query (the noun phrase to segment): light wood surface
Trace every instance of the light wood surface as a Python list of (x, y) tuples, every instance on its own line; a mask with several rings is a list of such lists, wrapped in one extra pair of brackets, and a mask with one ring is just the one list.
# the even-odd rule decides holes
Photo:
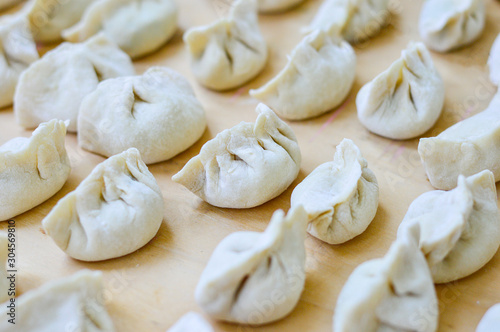
[[(202, 145), (221, 131), (243, 121), (254, 122), (257, 101), (248, 96), (248, 88), (257, 88), (274, 76), (286, 64), (286, 56), (302, 37), (300, 29), (310, 21), (321, 1), (309, 0), (292, 11), (283, 14), (259, 16), (261, 28), (270, 48), (270, 56), (264, 72), (242, 88), (223, 93), (209, 91), (198, 85), (190, 71), (188, 57), (182, 41), (182, 33), (189, 27), (209, 23), (218, 18), (227, 7), (228, 0), (177, 0), (180, 8), (179, 30), (173, 40), (156, 53), (135, 62), (139, 74), (152, 65), (170, 66), (188, 78), (205, 108), (208, 119), (208, 128), (200, 141), (183, 153), (169, 161), (149, 166), (163, 191), (165, 202), (164, 221), (156, 237), (142, 249), (125, 257), (97, 263), (85, 263), (68, 258), (41, 229), (41, 221), (59, 199), (76, 187), (103, 158), (81, 150), (77, 145), (75, 135), (68, 134), (67, 145), (73, 168), (69, 180), (59, 193), (38, 207), (15, 218), (18, 232), (18, 289), (22, 294), (51, 280), (69, 275), (83, 268), (103, 270), (109, 310), (118, 331), (164, 331), (187, 311), (201, 311), (194, 301), (194, 290), (200, 275), (215, 246), (231, 232), (248, 230), (263, 231), (275, 209), (288, 210), (290, 196), (294, 187), (318, 165), (332, 159), (336, 146), (344, 137), (352, 139), (358, 145), (378, 179), (380, 187), (380, 204), (376, 217), (365, 233), (342, 245), (328, 245), (310, 236), (306, 239), (307, 255), (307, 280), (300, 302), (292, 313), (281, 321), (258, 328), (238, 326), (211, 321), (217, 331), (332, 331), (332, 317), (339, 292), (353, 269), (366, 260), (383, 256), (396, 236), (396, 230), (410, 203), (420, 194), (433, 189), (427, 179), (416, 150), (418, 140), (392, 141), (369, 133), (356, 118), (355, 97), (360, 87), (389, 66), (411, 40), (419, 40), (417, 24), (421, 1), (392, 0), (396, 14), (382, 33), (365, 43), (355, 47), (358, 59), (356, 83), (344, 106), (312, 120), (289, 123), (297, 135), (303, 156), (300, 174), (290, 188), (277, 198), (257, 208), (243, 210), (223, 209), (208, 205), (180, 185), (171, 182), (171, 176), (180, 170), (187, 161), (198, 153)], [(487, 23), (482, 37), (470, 47), (448, 54), (431, 54), (446, 84), (445, 109), (437, 124), (426, 136), (436, 135), (454, 123), (484, 109), (496, 90), (489, 82), (486, 62), (493, 40), (500, 31), (500, 2), (487, 0)], [(439, 331), (473, 331), (482, 316), (491, 305), (500, 302), (500, 253), (482, 269), (469, 277), (454, 283), (436, 287), (440, 305)], [(0, 110), (0, 144), (16, 136), (30, 136), (31, 132), (16, 125), (11, 108)], [(5, 231), (7, 224), (2, 222), (0, 229)]]

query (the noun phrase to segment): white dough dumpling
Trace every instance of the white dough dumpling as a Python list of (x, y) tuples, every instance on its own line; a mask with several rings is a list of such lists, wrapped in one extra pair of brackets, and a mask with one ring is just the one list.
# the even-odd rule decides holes
[(214, 332), (212, 326), (200, 315), (194, 312), (189, 312), (180, 318), (171, 328), (166, 331), (168, 332)]
[(67, 0), (63, 1), (47, 0), (34, 0), (32, 4), (27, 4), (29, 7), (27, 14), (28, 19), (30, 23), (30, 29), (36, 42), (53, 43), (62, 40), (62, 31), (78, 23), (86, 8), (96, 0)]
[(353, 331), (374, 332), (390, 331), (395, 332), (437, 332), (438, 320), (438, 303), (431, 274), (424, 257), (411, 237), (394, 241), (387, 254), (382, 258), (368, 261), (358, 266), (352, 273), (343, 287), (338, 298), (334, 314), (333, 331), (338, 332), (349, 332)]
[(431, 57), (428, 51), (422, 43), (410, 43), (407, 49), (403, 50), (400, 58), (387, 69), (370, 82), (363, 86), (357, 95), (356, 102), (359, 120), (370, 131), (378, 135), (393, 139), (409, 139), (422, 135), (434, 125), (442, 111), (445, 97), (444, 84), (442, 79), (434, 65)]
[(438, 189), (448, 190), (454, 188), (457, 184), (458, 175), (470, 176), (486, 169), (494, 173), (495, 181), (500, 181), (500, 93), (496, 94), (487, 109), (450, 127), (435, 137), (419, 139), (418, 151), (426, 172), (431, 184)]
[(359, 43), (376, 35), (388, 22), (391, 15), (389, 8), (389, 0), (324, 0), (312, 22), (304, 31), (309, 32), (319, 29), (329, 33), (335, 36), (339, 36), (346, 40), (352, 44)]
[(88, 177), (82, 181), (76, 189), (62, 198), (42, 222), (45, 231), (64, 252), (75, 259), (86, 261), (98, 261), (123, 256), (133, 252), (142, 247), (154, 237), (158, 231), (163, 219), (163, 196), (155, 179), (141, 159), (138, 151), (132, 148), (97, 165)]
[(209, 25), (191, 28), (183, 35), (191, 60), (191, 68), (196, 79), (203, 85), (214, 90), (225, 90), (238, 87), (255, 77), (262, 71), (267, 60), (268, 52), (266, 43), (261, 34), (258, 24), (257, 5), (256, 0), (236, 0), (227, 18), (223, 18)]
[(442, 52), (448, 52), (470, 44), (479, 38), (484, 28), (485, 22), (485, 5), (484, 0), (424, 0), (419, 20), (419, 31), (421, 37), (429, 48), (435, 51)]
[(319, 166), (294, 188), (291, 198), (291, 207), (300, 205), (304, 207), (308, 215), (308, 232), (315, 237), (330, 244), (337, 244), (345, 242), (364, 232), (375, 216), (378, 206), (379, 188), (375, 175), (368, 167), (367, 161), (363, 158), (359, 149), (351, 140), (345, 139), (338, 145), (333, 161), (325, 163)]
[[(486, 170), (467, 178), (459, 175), (457, 187), (450, 191), (442, 191), (438, 190), (425, 193), (418, 197), (410, 206), (398, 230), (398, 236), (406, 236), (408, 231), (418, 241), (420, 249), (426, 258), (435, 283), (447, 283), (465, 277), (475, 272), (485, 265), (496, 253), (500, 245), (500, 216), (498, 211), (496, 189), (493, 175), (490, 171)], [(418, 228), (418, 232), (413, 231)]]
[(81, 42), (101, 32), (114, 42), (124, 51), (133, 58), (141, 57), (156, 50), (166, 43), (174, 34), (177, 28), (177, 20), (178, 10), (175, 0), (95, 0), (90, 4), (77, 24), (62, 32), (64, 39), (73, 42)]
[(283, 12), (292, 8), (305, 1), (303, 0), (257, 0), (258, 2), (258, 6), (259, 12), (264, 13), (272, 13)]
[(143, 161), (148, 164), (167, 160), (188, 148), (198, 140), (204, 132), (206, 125), (205, 113), (202, 106), (196, 98), (188, 81), (180, 74), (168, 68), (162, 67), (151, 67), (143, 75), (114, 78), (106, 80), (100, 83), (95, 90), (85, 97), (81, 104), (78, 119), (78, 137), (79, 145), (85, 149), (108, 157), (134, 147), (140, 151)]
[[(221, 241), (214, 251), (201, 276), (195, 292), (196, 301), (204, 311), (212, 317), (220, 320), (243, 324), (261, 325), (278, 320), (288, 315), (295, 307), (303, 290), (305, 281), (305, 265), (306, 253), (304, 244), (306, 232), (307, 217), (302, 207), (289, 210), (287, 217), (281, 209), (275, 212), (267, 228), (263, 233), (246, 231), (233, 233)], [(273, 310), (262, 310), (265, 303), (273, 304)]]
[(490, 72), (490, 78), (493, 83), (498, 86), (500, 85), (500, 33), (495, 40), (493, 45), (490, 51), (488, 62), (488, 64)]
[(114, 326), (103, 302), (106, 297), (103, 291), (102, 272), (98, 271), (83, 270), (71, 276), (48, 282), (37, 289), (27, 292), (16, 298), (16, 324), (9, 323), (7, 319), (9, 309), (6, 305), (2, 306), (0, 313), (4, 319), (0, 320), (0, 331), (5, 332), (17, 332), (22, 331), (41, 332), (70, 331), (115, 332)]
[(307, 36), (294, 48), (286, 66), (279, 74), (266, 84), (257, 90), (250, 90), (250, 95), (270, 106), (273, 110), (283, 118), (297, 120), (306, 119), (320, 115), (339, 106), (351, 90), (354, 81), (356, 70), (356, 56), (353, 49), (348, 43), (338, 38), (331, 38), (327, 33), (320, 30), (317, 30)]
[(75, 44), (63, 43), (53, 50), (48, 52), (39, 60), (35, 62), (21, 74), (14, 97), (14, 111), (17, 122), (25, 128), (33, 128), (41, 123), (55, 118), (65, 120), (71, 120), (67, 131), (76, 132), (77, 128), (77, 117), (80, 104), (84, 97), (95, 89), (100, 81), (113, 77), (134, 75), (135, 71), (131, 59), (113, 43), (103, 35), (98, 35), (84, 43)]
[(31, 138), (16, 137), (0, 146), (0, 203), (0, 221), (7, 220), (27, 211), (42, 203), (54, 195), (62, 188), (69, 176), (71, 168), (68, 156), (65, 147), (65, 139), (67, 123), (55, 119), (47, 123), (42, 123), (33, 133)]
[(11, 16), (3, 19), (0, 23), (0, 108), (6, 107), (12, 104), (17, 83), (21, 74), (30, 64), (39, 59), (36, 45), (31, 36), (27, 31), (27, 20), (23, 17)]
[(498, 332), (500, 324), (500, 303), (490, 307), (481, 320), (476, 329), (476, 332)]
[(188, 161), (181, 171), (172, 177), (174, 181), (183, 185), (206, 202), (215, 206), (231, 208), (248, 208), (260, 205), (276, 197), (285, 191), (296, 178), (300, 169), (301, 155), (297, 140), (292, 130), (286, 123), (279, 119), (275, 113), (264, 104), (259, 104), (256, 110), (259, 115), (255, 123), (243, 122), (229, 129), (224, 130), (202, 147), (200, 154)]

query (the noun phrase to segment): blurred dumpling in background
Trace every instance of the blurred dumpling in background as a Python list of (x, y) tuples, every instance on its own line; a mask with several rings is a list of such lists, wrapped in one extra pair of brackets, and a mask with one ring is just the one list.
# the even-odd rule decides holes
[(214, 332), (212, 327), (201, 315), (194, 312), (189, 312), (181, 317), (172, 327), (167, 330), (167, 332)]
[(153, 52), (170, 40), (177, 28), (177, 21), (178, 9), (174, 0), (95, 0), (85, 11), (80, 21), (75, 25), (63, 31), (62, 36), (67, 40), (73, 42), (81, 42), (101, 32), (116, 44), (132, 58), (137, 58)]
[(283, 12), (292, 8), (305, 1), (303, 0), (258, 0), (258, 6), (259, 12), (264, 13), (274, 13)]
[(419, 30), (421, 38), (430, 49), (440, 52), (448, 52), (470, 44), (479, 38), (484, 28), (485, 22), (485, 7), (484, 0), (425, 0), (420, 14), (419, 25)]
[(250, 90), (250, 94), (272, 108), (277, 114), (284, 118), (298, 120), (314, 117), (333, 109), (341, 104), (351, 90), (354, 81), (356, 70), (356, 56), (353, 49), (347, 42), (335, 37), (331, 37), (324, 31), (316, 30), (301, 41), (293, 50), (286, 66), (277, 76), (260, 88), (255, 90)]
[(496, 39), (490, 51), (488, 62), (488, 64), (490, 72), (490, 79), (495, 85), (499, 86), (500, 84), (500, 34), (499, 34)]
[(256, 0), (236, 0), (227, 18), (223, 18), (209, 25), (191, 28), (184, 35), (184, 40), (187, 46), (191, 61), (191, 68), (196, 79), (203, 85), (214, 90), (225, 90), (238, 87), (249, 81), (260, 73), (266, 63), (268, 55), (267, 45), (259, 29)]
[(497, 332), (500, 325), (500, 303), (489, 308), (487, 312), (486, 312), (476, 328), (476, 332)]

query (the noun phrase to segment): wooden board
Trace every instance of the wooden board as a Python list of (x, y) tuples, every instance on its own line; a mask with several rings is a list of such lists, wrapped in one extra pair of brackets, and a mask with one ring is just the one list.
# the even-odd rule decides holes
[[(135, 62), (139, 74), (152, 65), (169, 66), (184, 74), (192, 84), (208, 115), (208, 128), (200, 141), (183, 153), (169, 161), (149, 166), (163, 192), (165, 200), (164, 221), (155, 239), (138, 251), (125, 257), (97, 263), (85, 263), (68, 258), (41, 229), (41, 221), (59, 199), (76, 187), (103, 158), (81, 150), (77, 145), (75, 135), (67, 135), (67, 145), (73, 169), (68, 181), (59, 193), (40, 206), (15, 218), (17, 224), (19, 272), (18, 289), (22, 294), (51, 280), (70, 275), (84, 268), (104, 271), (110, 313), (118, 331), (164, 331), (188, 310), (201, 311), (194, 301), (194, 290), (200, 275), (215, 246), (227, 235), (242, 230), (263, 231), (275, 209), (288, 210), (292, 188), (318, 165), (332, 159), (336, 145), (345, 137), (353, 139), (376, 174), (380, 187), (380, 204), (376, 217), (366, 232), (345, 244), (334, 246), (328, 245), (312, 237), (307, 236), (307, 281), (300, 302), (291, 314), (279, 322), (258, 328), (239, 326), (211, 321), (217, 331), (331, 331), (332, 317), (339, 292), (353, 269), (366, 260), (383, 256), (395, 238), (397, 228), (411, 202), (422, 193), (433, 189), (427, 180), (416, 150), (418, 140), (392, 141), (369, 133), (356, 118), (355, 97), (360, 87), (389, 66), (409, 41), (419, 40), (417, 24), (421, 1), (393, 1), (393, 9), (397, 13), (380, 35), (355, 48), (358, 58), (357, 75), (354, 87), (343, 107), (311, 120), (290, 123), (298, 138), (303, 157), (300, 174), (290, 188), (279, 197), (259, 207), (245, 210), (220, 209), (206, 204), (183, 187), (172, 182), (171, 178), (189, 159), (197, 154), (203, 144), (224, 129), (232, 127), (241, 121), (254, 121), (257, 101), (248, 96), (248, 90), (262, 85), (277, 73), (286, 63), (286, 56), (302, 37), (300, 29), (311, 20), (320, 4), (319, 0), (309, 0), (294, 10), (284, 14), (260, 16), (261, 29), (270, 46), (270, 57), (264, 72), (241, 89), (223, 93), (212, 92), (201, 87), (192, 76), (182, 38), (183, 31), (190, 27), (213, 22), (228, 6), (229, 0), (180, 0), (180, 29), (174, 39), (158, 52)], [(487, 19), (485, 31), (480, 39), (470, 47), (448, 54), (433, 54), (433, 58), (446, 83), (446, 101), (444, 111), (437, 124), (426, 136), (436, 135), (451, 125), (484, 109), (496, 90), (489, 82), (486, 64), (489, 50), (495, 37), (500, 31), (500, 2), (487, 0)], [(482, 269), (469, 277), (454, 283), (436, 287), (440, 305), (440, 331), (473, 331), (487, 308), (500, 301), (500, 253)], [(16, 136), (30, 136), (31, 132), (16, 125), (11, 109), (0, 110), (0, 144)], [(7, 224), (2, 222), (0, 229), (5, 231)]]

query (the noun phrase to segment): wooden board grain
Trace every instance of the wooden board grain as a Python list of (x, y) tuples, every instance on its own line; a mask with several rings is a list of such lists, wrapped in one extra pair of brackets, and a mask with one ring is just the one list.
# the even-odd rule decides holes
[[(59, 199), (76, 187), (103, 158), (81, 150), (77, 145), (75, 134), (67, 136), (67, 145), (73, 169), (68, 181), (59, 193), (38, 207), (15, 218), (18, 236), (19, 292), (24, 293), (54, 279), (69, 275), (83, 268), (103, 271), (109, 310), (118, 331), (164, 331), (188, 310), (201, 311), (195, 302), (193, 293), (199, 277), (215, 246), (227, 235), (242, 230), (263, 231), (275, 209), (288, 209), (290, 196), (294, 186), (318, 165), (332, 159), (336, 146), (344, 137), (351, 138), (358, 145), (378, 179), (380, 187), (380, 204), (376, 217), (365, 233), (342, 245), (330, 246), (308, 235), (306, 242), (307, 252), (307, 277), (305, 289), (295, 310), (283, 320), (263, 327), (245, 327), (211, 321), (217, 331), (330, 331), (337, 297), (345, 281), (356, 266), (369, 259), (383, 256), (396, 236), (396, 230), (410, 203), (422, 193), (432, 190), (416, 152), (418, 140), (392, 141), (369, 133), (356, 118), (355, 97), (360, 87), (389, 66), (411, 40), (419, 40), (417, 24), (421, 1), (393, 0), (392, 7), (396, 13), (380, 35), (355, 48), (358, 60), (356, 81), (353, 90), (342, 107), (317, 118), (300, 122), (288, 122), (298, 137), (303, 156), (300, 174), (290, 188), (277, 198), (257, 208), (242, 210), (222, 209), (207, 205), (183, 187), (172, 182), (171, 178), (189, 159), (197, 154), (204, 143), (221, 131), (243, 121), (254, 121), (257, 101), (248, 96), (248, 90), (260, 86), (276, 74), (286, 63), (286, 56), (302, 37), (300, 30), (314, 15), (321, 1), (309, 0), (292, 11), (278, 15), (260, 15), (260, 26), (270, 47), (270, 58), (263, 73), (240, 89), (222, 93), (209, 91), (198, 85), (190, 71), (188, 57), (182, 41), (182, 33), (190, 27), (211, 22), (219, 17), (228, 7), (229, 0), (178, 0), (180, 11), (179, 30), (174, 39), (156, 53), (135, 62), (139, 74), (152, 65), (169, 66), (185, 75), (192, 84), (208, 115), (208, 128), (200, 141), (173, 160), (149, 166), (159, 183), (165, 198), (164, 221), (156, 237), (142, 249), (125, 257), (97, 263), (85, 263), (68, 258), (41, 229), (41, 221)], [(497, 90), (489, 83), (486, 62), (491, 44), (500, 30), (500, 2), (487, 0), (487, 23), (482, 37), (470, 47), (448, 54), (433, 54), (434, 61), (446, 83), (446, 102), (443, 114), (434, 128), (424, 136), (434, 136), (454, 123), (484, 109)], [(500, 253), (481, 270), (461, 281), (436, 287), (440, 305), (440, 331), (473, 331), (483, 314), (491, 305), (500, 302)], [(31, 132), (16, 125), (11, 109), (0, 110), (0, 144), (16, 136), (30, 136)], [(0, 229), (5, 231), (7, 224), (2, 222)]]

